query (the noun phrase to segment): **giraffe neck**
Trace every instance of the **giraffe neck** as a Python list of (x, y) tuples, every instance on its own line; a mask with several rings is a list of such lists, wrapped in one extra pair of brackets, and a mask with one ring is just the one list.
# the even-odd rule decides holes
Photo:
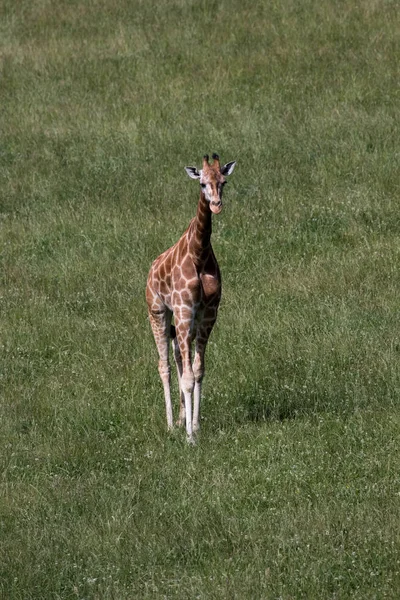
[(193, 220), (189, 232), (189, 251), (196, 264), (200, 264), (208, 254), (211, 245), (210, 242), (212, 229), (211, 212), (208, 201), (206, 200), (202, 191), (200, 191), (200, 198), (198, 203), (196, 216)]

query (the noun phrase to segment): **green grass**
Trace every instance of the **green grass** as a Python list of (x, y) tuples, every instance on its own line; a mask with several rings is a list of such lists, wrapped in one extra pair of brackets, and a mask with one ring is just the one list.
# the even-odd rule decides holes
[[(119, 600), (171, 598), (225, 599), (397, 599), (400, 591), (400, 344), (399, 321), (400, 213), (398, 209), (400, 165), (399, 126), (399, 9), (393, 0), (292, 1), (178, 0), (163, 3), (120, 0), (4, 2), (0, 3), (0, 323), (0, 598), (6, 600)], [(226, 191), (225, 210), (214, 222), (213, 243), (223, 274), (223, 303), (207, 352), (201, 439), (195, 448), (186, 446), (184, 432), (167, 433), (156, 351), (146, 314), (144, 287), (152, 259), (177, 240), (195, 213), (198, 190), (182, 170), (213, 151), (238, 164)]]

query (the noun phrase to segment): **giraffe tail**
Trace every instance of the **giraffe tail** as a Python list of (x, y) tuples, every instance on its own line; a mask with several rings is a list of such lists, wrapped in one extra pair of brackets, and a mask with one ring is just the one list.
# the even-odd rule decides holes
[(176, 330), (174, 325), (171, 325), (170, 330), (170, 337), (171, 339), (175, 339), (176, 337)]

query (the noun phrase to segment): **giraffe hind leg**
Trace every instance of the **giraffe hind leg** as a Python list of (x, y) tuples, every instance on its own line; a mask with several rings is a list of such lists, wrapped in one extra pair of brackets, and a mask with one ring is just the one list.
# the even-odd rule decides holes
[(167, 422), (168, 429), (173, 429), (173, 415), (171, 397), (171, 371), (169, 361), (169, 343), (171, 332), (171, 323), (172, 313), (167, 309), (161, 312), (149, 312), (149, 318), (156, 344), (159, 355), (158, 369), (164, 390)]

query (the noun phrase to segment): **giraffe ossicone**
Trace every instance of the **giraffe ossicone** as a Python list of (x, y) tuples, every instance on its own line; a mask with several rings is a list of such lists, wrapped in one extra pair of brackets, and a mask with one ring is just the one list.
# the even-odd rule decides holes
[[(150, 321), (159, 356), (159, 373), (163, 384), (168, 428), (173, 429), (173, 414), (171, 398), (171, 370), (169, 362), (170, 340), (172, 342), (179, 383), (180, 405), (178, 425), (186, 425), (187, 441), (193, 444), (200, 425), (200, 406), (202, 382), (204, 375), (204, 360), (207, 343), (216, 319), (221, 296), (221, 277), (220, 270), (211, 245), (212, 213), (219, 214), (222, 209), (222, 195), (227, 176), (232, 173), (236, 163), (233, 161), (221, 166), (219, 156), (214, 153), (210, 164), (208, 155), (204, 155), (201, 171), (194, 167), (185, 167), (187, 174), (193, 179), (200, 180), (200, 194), (196, 215), (191, 221), (187, 229), (178, 241), (155, 260), (150, 269), (147, 281), (146, 296)], [(194, 357), (192, 362), (192, 347), (195, 342)]]

